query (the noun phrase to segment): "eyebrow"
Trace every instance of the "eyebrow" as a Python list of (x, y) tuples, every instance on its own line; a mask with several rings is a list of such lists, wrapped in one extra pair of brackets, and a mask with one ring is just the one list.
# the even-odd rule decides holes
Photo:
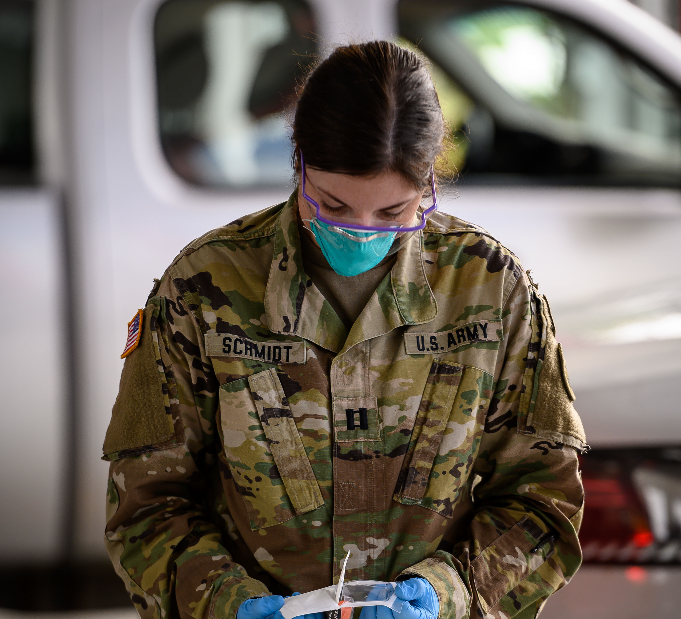
[[(352, 208), (341, 200), (333, 195), (329, 192), (317, 186), (318, 191), (319, 191), (346, 208)], [(378, 210), (378, 212), (388, 211), (405, 205), (409, 203), (411, 200), (411, 198), (400, 203), (397, 203), (393, 205), (384, 207)]]

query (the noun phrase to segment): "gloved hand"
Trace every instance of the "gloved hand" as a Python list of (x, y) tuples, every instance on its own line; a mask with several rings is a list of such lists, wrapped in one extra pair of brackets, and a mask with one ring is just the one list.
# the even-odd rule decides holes
[(237, 611), (237, 619), (284, 619), (280, 611), (285, 602), (283, 596), (274, 595), (265, 597), (250, 599), (243, 602), (239, 607)]
[[(317, 612), (319, 613), (312, 613), (298, 616), (293, 619), (324, 619), (324, 615), (326, 615), (322, 612)], [(296, 596), (301, 594), (298, 592), (294, 592), (291, 596)]]
[(360, 615), (360, 619), (437, 619), (439, 614), (439, 600), (433, 587), (425, 578), (409, 578), (398, 583), (395, 589), (395, 595), (405, 601), (399, 614), (386, 606), (372, 606), (364, 607)]

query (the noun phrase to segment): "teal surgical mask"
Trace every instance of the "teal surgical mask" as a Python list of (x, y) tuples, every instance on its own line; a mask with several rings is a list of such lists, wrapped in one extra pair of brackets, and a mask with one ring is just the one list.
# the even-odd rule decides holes
[(310, 228), (331, 268), (337, 273), (343, 276), (354, 276), (365, 272), (376, 266), (385, 258), (392, 246), (397, 232), (379, 234), (372, 232), (364, 232), (338, 228), (313, 218), (310, 222)]

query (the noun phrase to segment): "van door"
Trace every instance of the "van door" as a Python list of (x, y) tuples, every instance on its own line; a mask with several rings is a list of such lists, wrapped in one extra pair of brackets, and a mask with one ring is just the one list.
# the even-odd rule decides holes
[(41, 160), (37, 147), (36, 113), (39, 97), (36, 75), (37, 58), (43, 53), (37, 44), (38, 9), (33, 1), (7, 0), (0, 4), (0, 193), (0, 338), (2, 349), (0, 357), (0, 383), (2, 419), (2, 439), (0, 451), (0, 568), (21, 563), (48, 563), (63, 558), (65, 513), (66, 476), (69, 469), (64, 442), (69, 428), (66, 407), (68, 377), (68, 343), (64, 327), (67, 309), (64, 212), (57, 192), (43, 181)]

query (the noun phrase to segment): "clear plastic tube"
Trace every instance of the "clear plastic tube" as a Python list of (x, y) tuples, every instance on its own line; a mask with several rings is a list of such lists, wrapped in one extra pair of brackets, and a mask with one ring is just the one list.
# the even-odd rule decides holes
[(349, 604), (372, 603), (378, 604), (386, 602), (394, 595), (394, 587), (392, 583), (388, 582), (366, 581), (357, 581), (345, 583), (342, 590), (341, 599)]
[(290, 619), (300, 615), (333, 610), (341, 607), (387, 606), (397, 613), (401, 612), (404, 601), (395, 595), (395, 587), (397, 583), (367, 580), (344, 583), (341, 591), (340, 606), (335, 603), (335, 587), (329, 587), (286, 599), (284, 607), (280, 610), (285, 619)]

